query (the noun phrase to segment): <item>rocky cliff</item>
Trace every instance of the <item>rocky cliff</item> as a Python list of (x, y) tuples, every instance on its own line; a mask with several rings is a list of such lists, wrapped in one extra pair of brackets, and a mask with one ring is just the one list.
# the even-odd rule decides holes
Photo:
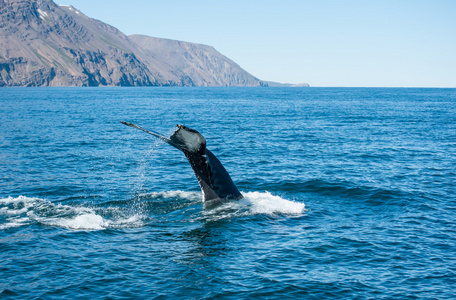
[(262, 86), (262, 82), (242, 69), (235, 63), (208, 46), (141, 36), (128, 37), (114, 27), (97, 20), (90, 18), (71, 6), (59, 6), (51, 0), (0, 0), (0, 86), (154, 86), (166, 85), (189, 86)]
[(157, 38), (140, 35), (133, 35), (129, 37), (138, 47), (142, 49), (147, 57), (146, 61), (153, 74), (158, 74), (162, 75), (176, 85), (189, 86), (255, 86), (264, 85), (259, 80), (244, 70), (234, 62), (221, 54), (212, 47), (205, 45), (166, 39)]

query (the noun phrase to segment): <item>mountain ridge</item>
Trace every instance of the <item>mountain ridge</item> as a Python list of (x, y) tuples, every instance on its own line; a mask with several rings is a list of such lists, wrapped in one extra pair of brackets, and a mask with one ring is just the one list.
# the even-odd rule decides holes
[(115, 27), (98, 20), (88, 17), (72, 6), (58, 5), (51, 0), (0, 0), (0, 86), (266, 86), (267, 84), (245, 71), (237, 64), (217, 51), (213, 47), (205, 45), (138, 35), (127, 36)]

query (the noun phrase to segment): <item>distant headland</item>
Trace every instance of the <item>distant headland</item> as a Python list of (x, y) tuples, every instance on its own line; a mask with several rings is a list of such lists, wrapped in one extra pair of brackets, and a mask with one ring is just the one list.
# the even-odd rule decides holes
[(307, 83), (291, 84), (293, 83), (282, 83), (270, 81), (265, 81), (266, 84), (270, 87), (309, 87), (311, 86)]
[[(0, 86), (259, 86), (295, 86), (291, 85), (262, 81), (244, 70), (237, 64), (217, 51), (212, 46), (139, 35), (127, 36), (113, 26), (88, 17), (72, 6), (58, 5), (51, 0), (0, 0)], [(298, 86), (308, 86), (306, 83)]]

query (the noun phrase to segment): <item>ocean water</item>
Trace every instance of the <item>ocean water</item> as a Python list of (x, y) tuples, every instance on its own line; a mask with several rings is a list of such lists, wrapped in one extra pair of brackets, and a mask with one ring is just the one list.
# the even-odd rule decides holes
[[(0, 91), (0, 299), (417, 299), (456, 299), (456, 89), (338, 88), (7, 88)], [(208, 148), (220, 159), (245, 198), (213, 208), (204, 208), (196, 178), (182, 153), (147, 134), (123, 125), (119, 121), (128, 121), (169, 136), (178, 123), (196, 129), (205, 136)]]

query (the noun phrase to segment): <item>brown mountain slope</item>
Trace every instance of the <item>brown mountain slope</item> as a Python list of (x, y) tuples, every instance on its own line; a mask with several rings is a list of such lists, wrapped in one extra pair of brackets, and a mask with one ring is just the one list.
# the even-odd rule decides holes
[(0, 0), (0, 86), (86, 86), (109, 85), (153, 85), (158, 84), (144, 64), (137, 57), (134, 52), (135, 46), (126, 36), (113, 27), (96, 20), (87, 17), (72, 7), (68, 6), (59, 6), (50, 0)]
[(209, 46), (145, 37), (135, 36), (131, 39), (115, 28), (100, 21), (90, 18), (71, 6), (59, 6), (51, 0), (0, 0), (0, 86), (98, 86), (102, 85), (125, 86), (175, 85), (184, 86), (222, 86), (245, 85), (260, 86), (261, 82)]
[(128, 37), (139, 46), (145, 53), (151, 70), (157, 67), (159, 72), (179, 85), (206, 86), (262, 86), (263, 82), (251, 75), (234, 62), (223, 55), (210, 46), (199, 44), (166, 39), (150, 37), (141, 35), (132, 35)]

